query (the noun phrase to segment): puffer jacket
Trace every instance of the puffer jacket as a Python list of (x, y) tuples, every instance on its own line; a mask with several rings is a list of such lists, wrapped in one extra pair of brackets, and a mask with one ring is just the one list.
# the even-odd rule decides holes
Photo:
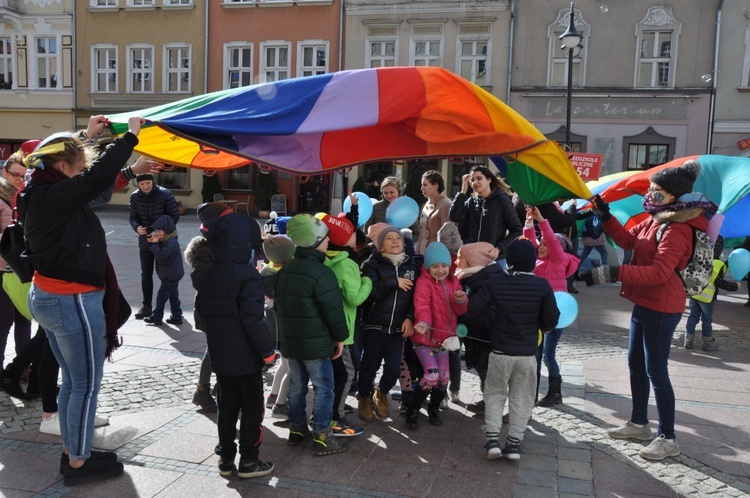
[(176, 230), (172, 219), (165, 215), (157, 218), (151, 226), (152, 230), (163, 230), (166, 236), (159, 242), (150, 244), (150, 250), (154, 254), (155, 258), (156, 273), (160, 280), (174, 282), (179, 281), (184, 275), (184, 269), (181, 249), (179, 243)]
[[(567, 292), (567, 277), (575, 273), (579, 263), (579, 259), (571, 254), (565, 252), (559, 242), (548, 220), (545, 219), (537, 225), (541, 231), (543, 239), (547, 248), (547, 255), (543, 258), (538, 258), (534, 270), (536, 276), (544, 278), (549, 281), (552, 287), (553, 291), (562, 291)], [(539, 249), (535, 236), (535, 229), (524, 227), (524, 234), (534, 245), (535, 249)]]
[(413, 286), (409, 291), (402, 291), (398, 285), (398, 277), (406, 278), (415, 283), (419, 270), (419, 266), (412, 257), (408, 257), (397, 266), (379, 253), (375, 253), (362, 266), (363, 275), (370, 278), (373, 286), (369, 297), (364, 306), (363, 318), (366, 332), (372, 331), (393, 334), (401, 334), (401, 326), (406, 318), (413, 320), (413, 300), (414, 290)]
[(557, 325), (560, 313), (551, 287), (548, 281), (529, 273), (515, 272), (508, 273), (502, 270), (499, 274), (488, 279), (479, 291), (471, 297), (467, 313), (463, 316), (466, 321), (471, 321), (487, 313), (494, 305), (494, 321), (490, 339), (491, 347), (495, 351), (514, 356), (534, 356), (538, 348), (538, 330), (550, 331)]
[(324, 265), (325, 254), (315, 249), (297, 247), (294, 258), (280, 269), (277, 276), (275, 295), (275, 303), (280, 330), (282, 355), (287, 358), (305, 360), (328, 358), (334, 354), (334, 342), (343, 342), (348, 338), (349, 334), (343, 309), (343, 300), (336, 277), (332, 270)]
[[(12, 217), (14, 198), (17, 191), (4, 178), (0, 177), (0, 238), (7, 226), (13, 223)], [(6, 263), (0, 256), (0, 272), (5, 271)]]
[[(136, 190), (130, 195), (129, 206), (129, 221), (134, 231), (137, 231), (138, 226), (143, 226), (149, 229), (154, 221), (162, 215), (168, 215), (176, 225), (179, 220), (178, 206), (173, 194), (169, 190), (154, 183), (152, 190), (148, 194), (144, 194), (141, 190)], [(143, 249), (149, 249), (149, 244), (144, 235), (139, 235), (139, 247)]]
[(106, 147), (105, 151), (96, 159), (91, 167), (72, 179), (51, 168), (34, 170), (31, 180), (17, 197), (17, 205), (20, 219), (24, 220), (24, 230), (30, 255), (37, 272), (44, 276), (66, 281), (85, 284), (103, 288), (107, 257), (106, 238), (100, 220), (89, 204), (103, 192), (110, 188), (138, 142), (137, 136), (128, 132)]
[(449, 337), (456, 335), (457, 317), (464, 314), (468, 308), (468, 299), (456, 304), (454, 293), (462, 289), (460, 282), (455, 278), (449, 276), (441, 282), (436, 282), (429, 274), (428, 270), (423, 266), (416, 283), (416, 288), (414, 296), (414, 304), (415, 324), (424, 323), (431, 329), (422, 334), (415, 332), (410, 338), (415, 345), (421, 345), (431, 347), (440, 347), (443, 341)]
[[(190, 275), (192, 287), (198, 292), (199, 279), (200, 274), (213, 260), (210, 246), (207, 239), (202, 234), (195, 237), (189, 242), (184, 254), (185, 260), (192, 269)], [(199, 330), (203, 330), (203, 323), (199, 312), (194, 309), (194, 316), (195, 328)]]
[(250, 265), (252, 236), (249, 225), (251, 221), (241, 214), (233, 213), (221, 218), (213, 225), (209, 237), (214, 260), (200, 272), (196, 308), (202, 318), (213, 370), (217, 375), (230, 376), (241, 376), (259, 372), (264, 366), (263, 356), (274, 350), (274, 342), (264, 322), (264, 301), (260, 277), (256, 269)]
[[(685, 268), (692, 254), (693, 248), (693, 228), (705, 231), (708, 226), (708, 221), (702, 208), (694, 208), (681, 211), (671, 211), (659, 213), (644, 220), (629, 230), (625, 229), (614, 216), (603, 223), (605, 231), (622, 249), (630, 249), (634, 250), (630, 265), (619, 266), (618, 280), (623, 283), (619, 295), (636, 304), (655, 311), (670, 313), (679, 313), (685, 310), (685, 292), (684, 285), (677, 271)], [(670, 223), (663, 234), (660, 242), (657, 246), (656, 235), (662, 223)]]
[(521, 235), (523, 228), (510, 198), (501, 190), (497, 188), (485, 199), (459, 192), (454, 199), (450, 209), (450, 220), (458, 224), (460, 231), (466, 238), (463, 243), (487, 242), (498, 248), (500, 252), (500, 257), (504, 258), (508, 245)]
[(360, 275), (359, 267), (346, 250), (340, 251), (328, 251), (325, 263), (335, 274), (342, 296), (344, 313), (346, 318), (346, 323), (349, 333), (348, 337), (344, 342), (345, 346), (354, 344), (354, 336), (357, 307), (364, 303), (369, 296), (372, 289), (372, 281), (367, 277)]

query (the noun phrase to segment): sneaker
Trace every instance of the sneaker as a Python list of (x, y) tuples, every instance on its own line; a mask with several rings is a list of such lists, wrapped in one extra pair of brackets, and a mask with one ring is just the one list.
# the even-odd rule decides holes
[(94, 426), (95, 427), (101, 427), (106, 426), (110, 424), (109, 418), (97, 415), (95, 415)]
[(332, 423), (331, 432), (334, 437), (351, 437), (359, 435), (363, 433), (363, 428), (358, 426), (351, 425), (345, 420), (333, 421)]
[(484, 447), (487, 451), (487, 459), (491, 460), (500, 458), (503, 454), (503, 453), (500, 447), (497, 439), (491, 439), (493, 440), (488, 440)]
[(275, 404), (272, 409), (272, 416), (275, 418), (288, 418), (288, 408), (286, 404)]
[(645, 459), (657, 461), (670, 457), (678, 456), (680, 452), (679, 446), (676, 440), (669, 440), (662, 434), (655, 439), (646, 447), (639, 451), (639, 456)]
[(266, 400), (266, 405), (265, 403), (266, 408), (273, 408), (273, 407), (276, 403), (278, 396), (277, 394), (269, 394), (269, 395)]
[(450, 391), (449, 395), (450, 399), (451, 402), (455, 404), (459, 404), (460, 400), (459, 391)]
[(709, 338), (704, 337), (703, 340), (702, 349), (705, 351), (714, 351), (718, 350), (718, 345), (714, 338), (713, 337), (709, 337)]
[(0, 386), (9, 396), (24, 400), (30, 400), (35, 398), (35, 396), (23, 390), (20, 384), (20, 377), (11, 375), (10, 375), (7, 370), (0, 372)]
[(401, 391), (395, 391), (390, 393), (391, 399), (395, 401), (401, 401), (403, 396), (403, 392)]
[[(116, 453), (107, 451), (100, 451), (90, 450), (90, 459), (95, 459), (109, 461), (117, 461), (118, 458)], [(64, 452), (62, 452), (60, 460), (60, 466), (59, 470), (61, 475), (64, 475), (65, 468), (69, 466), (69, 456)]]
[(166, 323), (174, 325), (182, 325), (183, 323), (183, 318), (180, 316), (169, 316), (171, 317), (166, 320)]
[(219, 468), (219, 472), (220, 476), (226, 477), (232, 475), (235, 469), (235, 465), (233, 461), (224, 460), (224, 459), (220, 457), (218, 466)]
[(502, 456), (510, 460), (520, 460), (521, 456), (520, 443), (516, 443), (506, 442), (505, 446), (502, 450)]
[(444, 397), (440, 402), (440, 409), (444, 409), (442, 410), (448, 409), (448, 397)]
[(163, 325), (163, 320), (159, 318), (155, 318), (154, 315), (143, 318), (144, 323), (154, 326), (159, 326)]
[(694, 338), (694, 334), (690, 334), (686, 333), (684, 339), (684, 348), (688, 350), (693, 348)]
[(122, 463), (117, 461), (104, 460), (88, 458), (80, 468), (74, 469), (68, 465), (64, 470), (64, 485), (69, 487), (116, 477), (123, 473), (124, 467)]
[(643, 441), (651, 440), (651, 427), (647, 424), (642, 427), (639, 427), (631, 422), (627, 422), (625, 425), (611, 430), (607, 432), (608, 436), (615, 439), (631, 439)]
[(301, 425), (290, 423), (289, 428), (288, 445), (295, 446), (303, 445), (307, 440), (312, 438), (312, 434), (309, 429), (308, 425)]
[(243, 478), (252, 478), (264, 476), (270, 474), (274, 469), (274, 465), (270, 462), (265, 462), (258, 459), (256, 460), (240, 460), (240, 462), (237, 473), (238, 477)]
[(324, 456), (343, 452), (348, 449), (349, 443), (346, 439), (333, 437), (332, 432), (332, 426), (329, 426), (325, 431), (313, 433), (313, 456)]
[(39, 430), (42, 433), (54, 435), (61, 436), (61, 432), (60, 427), (58, 413), (54, 413), (48, 418), (43, 417), (40, 425)]
[(567, 286), (567, 292), (571, 294), (578, 294), (579, 292), (579, 291), (573, 284)]
[(134, 314), (135, 319), (140, 320), (144, 319), (152, 314), (152, 310), (151, 306), (143, 306), (136, 312), (135, 316)]
[(473, 413), (478, 414), (483, 414), (485, 411), (485, 404), (484, 400), (480, 400), (480, 401), (467, 405), (467, 410)]
[(347, 404), (345, 404), (344, 407), (344, 412), (345, 414), (349, 414), (353, 413), (354, 410), (352, 406)]

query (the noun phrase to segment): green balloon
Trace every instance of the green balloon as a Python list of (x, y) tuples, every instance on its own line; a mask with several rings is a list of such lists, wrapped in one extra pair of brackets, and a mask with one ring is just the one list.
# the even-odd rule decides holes
[(458, 324), (456, 330), (456, 335), (461, 338), (466, 337), (468, 332), (468, 330), (465, 324)]

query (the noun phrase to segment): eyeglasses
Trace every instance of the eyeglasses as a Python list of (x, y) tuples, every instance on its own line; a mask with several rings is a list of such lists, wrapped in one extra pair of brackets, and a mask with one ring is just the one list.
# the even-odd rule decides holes
[(663, 189), (659, 188), (653, 188), (649, 187), (647, 190), (648, 193), (662, 192), (666, 192)]
[(25, 175), (26, 174), (20, 174), (14, 173), (8, 170), (5, 170), (5, 172), (13, 178), (16, 179), (23, 179)]

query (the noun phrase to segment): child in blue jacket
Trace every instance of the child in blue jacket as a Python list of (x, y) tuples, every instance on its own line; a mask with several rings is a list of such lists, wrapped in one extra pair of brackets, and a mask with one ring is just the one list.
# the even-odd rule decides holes
[(144, 318), (144, 322), (150, 325), (158, 326), (163, 324), (162, 320), (167, 300), (170, 304), (171, 316), (166, 322), (175, 325), (181, 325), (183, 321), (178, 285), (184, 274), (183, 259), (178, 240), (174, 221), (169, 215), (161, 215), (150, 227), (152, 231), (147, 238), (151, 251), (155, 256), (156, 272), (161, 282), (156, 298), (156, 304), (150, 317)]

